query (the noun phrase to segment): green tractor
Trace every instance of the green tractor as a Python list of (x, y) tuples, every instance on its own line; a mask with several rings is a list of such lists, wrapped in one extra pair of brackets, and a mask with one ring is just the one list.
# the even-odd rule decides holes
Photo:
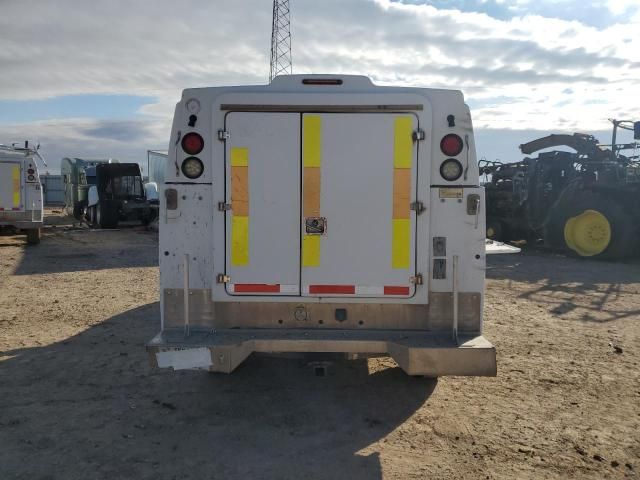
[(572, 135), (551, 135), (520, 145), (521, 152), (528, 155), (554, 147), (570, 147), (574, 152), (556, 150), (539, 153), (536, 157), (527, 157), (520, 162), (508, 164), (480, 160), (480, 173), (489, 180), (485, 183), (487, 203), (487, 236), (496, 240), (509, 241), (524, 239), (535, 242), (542, 241), (554, 250), (572, 252), (579, 256), (614, 259), (637, 255), (640, 235), (640, 166), (639, 155), (622, 155), (624, 151), (638, 149), (640, 143), (616, 144), (617, 129), (634, 130), (634, 140), (640, 140), (640, 122), (614, 120), (614, 131), (611, 145), (602, 145), (591, 135), (576, 133)]

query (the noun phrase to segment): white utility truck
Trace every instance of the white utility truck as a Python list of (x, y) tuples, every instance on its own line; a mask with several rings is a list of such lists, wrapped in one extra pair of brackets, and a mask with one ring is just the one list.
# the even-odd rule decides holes
[(26, 231), (28, 244), (36, 244), (40, 243), (40, 235), (43, 222), (43, 196), (37, 166), (35, 159), (40, 157), (36, 150), (29, 148), (27, 142), (24, 148), (0, 145), (0, 227), (7, 226)]
[(155, 366), (230, 373), (253, 352), (332, 352), (359, 356), (390, 355), (409, 375), (496, 375), (496, 354), (493, 345), (482, 336), (485, 265), (484, 193), (479, 180), (471, 118), (461, 91), (377, 86), (363, 76), (292, 75), (275, 78), (269, 85), (186, 89), (175, 111), (164, 185), (160, 185), (160, 272), (161, 332), (146, 345)]

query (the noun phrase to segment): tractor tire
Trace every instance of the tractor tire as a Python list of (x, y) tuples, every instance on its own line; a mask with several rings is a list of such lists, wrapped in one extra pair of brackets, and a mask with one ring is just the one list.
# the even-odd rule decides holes
[(27, 229), (27, 244), (32, 245), (36, 245), (40, 243), (41, 237), (41, 229), (39, 228), (34, 228), (32, 229)]
[(486, 223), (486, 238), (497, 241), (503, 241), (504, 236), (503, 233), (503, 226), (499, 219), (492, 218), (487, 218)]
[(566, 199), (560, 204), (554, 205), (552, 212), (545, 228), (545, 243), (554, 248), (564, 250), (581, 257), (590, 257), (598, 259), (617, 259), (624, 258), (633, 254), (634, 227), (632, 217), (625, 212), (617, 202), (604, 196), (596, 194), (587, 195), (583, 194), (570, 199)]

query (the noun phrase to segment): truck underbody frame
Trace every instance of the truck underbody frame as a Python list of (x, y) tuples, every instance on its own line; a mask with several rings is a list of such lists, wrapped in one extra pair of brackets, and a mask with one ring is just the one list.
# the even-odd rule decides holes
[(407, 374), (434, 377), (447, 375), (495, 376), (497, 371), (495, 347), (482, 336), (459, 336), (457, 342), (448, 334), (435, 335), (413, 330), (345, 330), (289, 329), (285, 330), (255, 329), (191, 330), (189, 336), (185, 337), (183, 329), (175, 328), (162, 331), (147, 344), (152, 364), (157, 367), (172, 367), (176, 369), (204, 369), (214, 372), (230, 373), (253, 353), (287, 353), (291, 352), (310, 353), (340, 353), (391, 356)]

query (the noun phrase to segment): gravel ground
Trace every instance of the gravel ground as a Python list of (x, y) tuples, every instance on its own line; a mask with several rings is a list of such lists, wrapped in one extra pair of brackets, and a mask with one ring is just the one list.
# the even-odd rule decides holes
[(326, 377), (317, 377), (303, 360), (253, 357), (232, 375), (151, 370), (144, 345), (159, 329), (157, 235), (139, 228), (103, 232), (69, 228), (59, 214), (52, 214), (41, 245), (27, 248), (22, 236), (0, 236), (0, 479), (195, 479), (258, 478), (272, 479), (543, 478), (635, 478), (640, 467), (640, 262), (605, 263), (534, 252), (489, 258), (484, 333), (499, 349), (497, 378), (442, 378), (437, 381), (407, 377), (389, 358), (335, 363)]

